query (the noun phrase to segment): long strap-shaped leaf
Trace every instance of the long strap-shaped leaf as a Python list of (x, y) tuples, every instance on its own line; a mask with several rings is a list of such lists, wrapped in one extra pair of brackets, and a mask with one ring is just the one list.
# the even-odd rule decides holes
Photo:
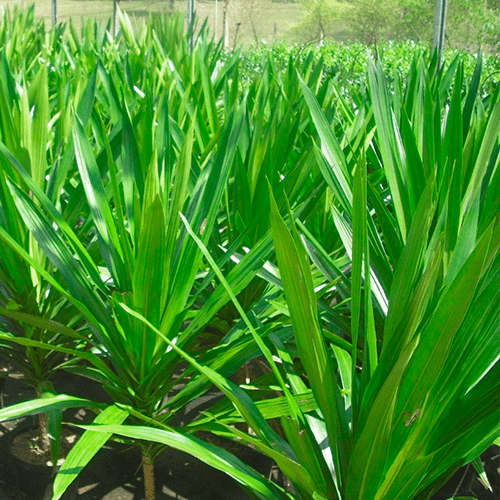
[(290, 232), (280, 215), (273, 196), (271, 198), (271, 222), (278, 263), (293, 326), (298, 350), (312, 389), (325, 420), (340, 488), (342, 490), (342, 481), (347, 468), (350, 442), (347, 417), (344, 410), (344, 403), (335, 377), (333, 362), (322, 334), (318, 313), (311, 273), (306, 254), (292, 223), (292, 232)]
[(51, 224), (40, 210), (26, 194), (13, 184), (9, 183), (16, 205), (26, 225), (32, 233), (47, 256), (59, 271), (64, 278), (72, 294), (80, 299), (97, 319), (105, 325), (109, 323), (109, 317), (103, 312), (104, 307), (93, 290), (88, 279), (88, 275), (77, 260), (73, 256), (72, 252), (59, 234), (55, 232)]
[[(286, 475), (296, 484), (305, 487), (306, 498), (313, 496), (317, 488), (308, 471), (295, 460), (294, 452), (290, 447), (269, 425), (251, 398), (238, 386), (207, 366), (202, 365), (185, 352), (181, 350), (143, 317), (122, 304), (123, 309), (146, 324), (165, 340), (167, 344), (195, 368), (204, 375), (229, 398), (242, 416), (245, 422), (250, 425), (260, 439), (252, 440), (247, 434), (240, 435), (236, 429), (232, 431), (236, 436), (244, 437), (247, 441), (251, 441), (268, 455), (275, 460)], [(287, 397), (288, 406), (296, 415), (298, 411), (298, 403), (291, 397)], [(261, 349), (268, 351), (260, 341)], [(287, 394), (286, 386), (282, 384)], [(236, 304), (235, 298), (231, 297)], [(255, 333), (254, 338), (258, 340)], [(244, 316), (245, 321), (249, 320)]]
[[(54, 482), (53, 493), (52, 500), (59, 500), (70, 485), (84, 468), (109, 439), (113, 435), (113, 431), (94, 432), (91, 428), (81, 436), (66, 458)], [(93, 423), (102, 428), (112, 425), (118, 425), (123, 423), (129, 415), (127, 411), (116, 406), (112, 405), (107, 408), (94, 419)]]
[(244, 463), (233, 455), (219, 447), (204, 442), (192, 436), (168, 430), (142, 426), (116, 425), (89, 425), (81, 427), (97, 434), (101, 433), (105, 436), (113, 434), (139, 440), (161, 443), (169, 447), (183, 451), (199, 459), (208, 465), (224, 472), (249, 489), (252, 494), (263, 500), (275, 500), (293, 497), (260, 476)]
[(324, 175), (344, 209), (350, 212), (352, 208), (352, 190), (344, 155), (336, 138), (333, 133), (331, 125), (327, 120), (316, 98), (309, 88), (299, 76), (299, 79), (305, 99), (309, 107), (314, 122), (321, 140), (321, 151), (328, 163), (328, 167), (321, 162), (318, 163)]
[(118, 289), (122, 289), (123, 285), (121, 281), (125, 274), (122, 270), (123, 266), (123, 253), (114, 222), (109, 202), (105, 193), (101, 175), (81, 121), (77, 116), (73, 136), (76, 159), (83, 185), (97, 232), (102, 255)]
[(87, 270), (94, 284), (101, 285), (101, 289), (105, 289), (99, 278), (99, 273), (92, 259), (67, 222), (46, 195), (33, 180), (29, 173), (26, 170), (0, 140), (0, 153), (5, 159), (18, 173), (26, 184), (50, 215), (52, 220), (64, 231), (80, 260)]
[[(219, 149), (213, 161), (202, 170), (193, 191), (189, 205), (186, 210), (186, 218), (196, 233), (200, 235), (202, 241), (206, 244), (211, 236), (220, 208), (220, 204), (226, 187), (226, 183), (240, 138), (244, 113), (241, 107), (228, 122), (227, 127), (219, 145)], [(177, 246), (171, 266), (173, 278), (169, 282), (169, 309), (162, 319), (161, 330), (168, 331), (174, 320), (174, 316), (185, 306), (188, 295), (189, 295), (202, 258), (202, 254), (197, 245), (192, 239), (188, 237), (187, 230), (183, 229), (177, 240)]]
[(380, 141), (380, 146), (385, 172), (390, 189), (402, 241), (406, 241), (407, 225), (406, 215), (409, 214), (407, 192), (405, 184), (406, 174), (406, 155), (402, 145), (398, 126), (395, 120), (393, 111), (390, 105), (387, 87), (380, 62), (376, 65), (370, 60), (368, 73), (373, 107), (377, 130)]
[[(493, 231), (493, 224), (483, 236), (455, 279), (444, 291), (418, 336), (414, 337), (400, 353), (390, 373), (379, 390), (373, 402), (366, 398), (364, 402), (369, 406), (363, 409), (366, 419), (355, 446), (349, 470), (348, 499), (378, 498), (386, 500), (412, 496), (418, 488), (418, 477), (433, 458), (425, 456), (423, 444), (428, 439), (427, 434), (432, 431), (433, 403), (429, 397), (449, 361), (451, 347), (469, 310), (473, 296), (492, 259), (497, 258), (500, 244), (500, 230)], [(455, 391), (457, 404), (464, 395)], [(448, 404), (452, 405), (451, 395), (447, 394)], [(491, 421), (485, 421), (481, 425), (491, 426)], [(471, 361), (475, 355), (473, 349), (470, 353)], [(452, 428), (442, 432), (453, 433)], [(371, 382), (377, 383), (377, 376)]]
[(30, 415), (35, 415), (45, 411), (62, 410), (74, 408), (79, 408), (83, 407), (90, 408), (101, 408), (103, 404), (94, 402), (89, 400), (63, 394), (47, 398), (38, 398), (33, 400), (20, 403), (4, 408), (0, 409), (0, 422)]

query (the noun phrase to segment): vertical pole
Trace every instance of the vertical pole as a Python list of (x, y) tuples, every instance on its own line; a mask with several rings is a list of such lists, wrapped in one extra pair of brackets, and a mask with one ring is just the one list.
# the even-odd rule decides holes
[(228, 20), (226, 16), (224, 31), (224, 46), (227, 50), (229, 46), (229, 31)]
[(434, 31), (433, 49), (437, 50), (438, 60), (438, 68), (442, 67), (441, 66), (443, 49), (444, 49), (445, 33), (446, 19), (447, 5), (447, 0), (437, 0), (436, 5), (436, 11)]
[(53, 25), (57, 24), (57, 0), (52, 0), (52, 23)]
[(229, 0), (223, 0), (223, 7), (222, 28), (222, 34), (224, 42), (224, 47), (227, 51), (229, 44), (229, 37), (228, 18), (228, 14)]
[(195, 10), (195, 0), (188, 0), (187, 5), (187, 14), (188, 32), (190, 35), (189, 45), (191, 53), (194, 47), (194, 32)]
[(224, 0), (223, 24), (224, 44), (224, 48), (227, 50), (229, 46), (229, 31), (228, 14), (229, 0)]
[(112, 35), (114, 39), (116, 37), (117, 29), (117, 4), (118, 0), (113, 0), (113, 31)]
[(215, 32), (214, 30), (215, 37), (217, 40), (218, 26), (218, 0), (215, 0)]

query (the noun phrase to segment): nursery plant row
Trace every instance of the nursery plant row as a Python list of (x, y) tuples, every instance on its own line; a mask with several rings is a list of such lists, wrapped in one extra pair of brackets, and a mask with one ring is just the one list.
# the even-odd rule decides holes
[[(236, 479), (253, 497), (262, 499), (385, 500), (428, 499), (461, 465), (475, 461), (500, 435), (500, 345), (498, 341), (500, 262), (500, 105), (498, 85), (478, 55), (473, 70), (463, 54), (448, 59), (441, 68), (437, 57), (416, 45), (404, 71), (384, 69), (383, 50), (363, 56), (364, 72), (349, 80), (344, 67), (330, 65), (319, 49), (292, 51), (279, 58), (274, 50), (261, 51), (256, 67), (239, 51), (226, 53), (202, 26), (192, 50), (182, 17), (156, 14), (140, 29), (122, 15), (119, 36), (89, 20), (78, 34), (72, 24), (60, 24), (47, 31), (30, 10), (7, 12), (0, 21), (0, 353), (35, 389), (38, 398), (1, 409), (0, 421), (39, 414), (40, 430), (57, 463), (64, 409), (82, 407), (96, 414), (56, 473), (53, 498), (57, 500), (109, 439), (122, 438), (141, 448), (146, 500), (154, 499), (154, 458), (167, 447), (182, 450)], [(262, 476), (228, 450), (205, 441), (207, 433), (248, 445), (274, 460), (288, 480), (287, 487)], [(50, 377), (62, 370), (100, 382), (113, 403), (55, 393)], [(215, 389), (224, 397), (182, 426), (176, 418), (190, 403)]]

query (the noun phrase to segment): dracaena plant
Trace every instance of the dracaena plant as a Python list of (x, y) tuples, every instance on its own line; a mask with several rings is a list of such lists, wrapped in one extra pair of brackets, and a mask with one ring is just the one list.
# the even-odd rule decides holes
[[(429, 74), (422, 65), (413, 76), (422, 85), (419, 97), (390, 98), (381, 69), (370, 66), (370, 98), (375, 120), (370, 141), (357, 141), (363, 146), (347, 158), (314, 96), (305, 85), (303, 91), (320, 136), (319, 158), (325, 178), (335, 195), (331, 214), (352, 263), (340, 271), (350, 279), (350, 336), (334, 343), (324, 330), (330, 326), (321, 304), (305, 246), (312, 254), (307, 232), (300, 236), (291, 210), (287, 223), (280, 215), (276, 202), (271, 202), (271, 220), (279, 270), (296, 346), (270, 336), (267, 342), (261, 341), (233, 293), (231, 297), (269, 363), (282, 396), (255, 403), (247, 393), (183, 352), (183, 356), (227, 395), (238, 414), (231, 414), (225, 406), (189, 426), (240, 439), (272, 457), (291, 481), (295, 497), (307, 499), (427, 499), (461, 465), (474, 459), (498, 437), (500, 413), (496, 398), (499, 388), (500, 353), (497, 338), (500, 311), (497, 286), (500, 270), (500, 238), (498, 204), (500, 105), (497, 94), (485, 102), (477, 96), (477, 77), (471, 81), (464, 95), (459, 64), (454, 88), (449, 74), (434, 72), (432, 64)], [(121, 428), (123, 436), (140, 432), (145, 439), (163, 441), (168, 438), (167, 430)], [(189, 230), (229, 292), (230, 287), (194, 231)], [(408, 106), (423, 109), (429, 122), (409, 121)], [(282, 432), (277, 434), (265, 419), (281, 415)], [(253, 431), (248, 434), (228, 424), (243, 419)], [(272, 492), (265, 498), (281, 498), (284, 492)], [(335, 282), (329, 291), (331, 299), (337, 292)], [(441, 107), (442, 100), (450, 100), (446, 109)]]
[[(33, 199), (11, 179), (6, 182), (19, 213), (47, 259), (60, 271), (56, 277), (45, 272), (6, 231), (1, 231), (3, 241), (23, 258), (84, 317), (91, 330), (86, 339), (93, 352), (64, 350), (87, 361), (87, 366), (72, 367), (74, 371), (101, 381), (114, 402), (96, 417), (96, 424), (120, 424), (130, 416), (166, 426), (191, 398), (181, 397), (190, 391), (187, 387), (177, 398), (165, 399), (175, 384), (183, 380), (189, 381), (189, 372), (179, 364), (179, 356), (170, 343), (189, 349), (196, 340), (203, 327), (226, 299), (218, 293), (199, 310), (196, 293), (198, 275), (204, 271), (201, 252), (182, 225), (179, 213), (183, 212), (204, 242), (208, 242), (216, 220), (240, 133), (243, 113), (237, 108), (232, 118), (218, 132), (218, 148), (204, 151), (202, 165), (193, 153), (195, 119), (184, 133), (180, 128), (176, 131), (182, 148), (177, 157), (171, 155), (167, 93), (165, 92), (149, 123), (154, 130), (138, 139), (125, 103), (121, 111), (121, 152), (115, 160), (106, 136), (101, 150), (107, 155), (108, 169), (104, 178), (81, 121), (77, 119), (72, 137), (79, 176), (89, 207), (89, 217), (99, 250), (89, 250), (17, 160), (3, 147), (3, 156), (33, 194)], [(75, 477), (75, 464), (81, 469), (113, 433), (104, 435), (89, 431), (73, 449), (56, 481), (54, 493), (57, 499)], [(245, 362), (247, 354), (235, 343), (211, 357), (211, 363), (228, 375), (241, 366), (232, 359), (239, 355)], [(154, 459), (160, 448), (142, 445), (146, 498), (154, 498)], [(26, 405), (5, 410), (7, 417), (39, 411), (40, 407), (34, 403), (31, 411)], [(138, 144), (153, 140), (152, 156), (145, 161)], [(252, 254), (241, 266), (251, 273), (257, 264)], [(211, 386), (207, 382), (191, 389), (193, 395), (201, 394)], [(242, 465), (229, 465), (245, 476), (254, 477)], [(155, 327), (154, 331), (131, 314), (132, 310)], [(60, 400), (46, 400), (47, 409)], [(37, 342), (37, 347), (48, 348), (43, 342)], [(180, 369), (180, 378), (173, 376)]]
[[(83, 344), (81, 314), (31, 267), (30, 260), (46, 273), (57, 276), (57, 268), (45, 257), (16, 210), (14, 198), (8, 187), (8, 179), (14, 179), (24, 185), (21, 175), (13, 169), (9, 159), (20, 158), (27, 166), (31, 180), (39, 191), (51, 197), (54, 203), (59, 205), (68, 224), (76, 224), (79, 213), (85, 210), (81, 196), (73, 196), (69, 203), (55, 185), (63, 186), (71, 172), (69, 168), (61, 168), (58, 175), (45, 176), (48, 167), (47, 158), (53, 155), (55, 164), (61, 161), (60, 150), (55, 143), (47, 152), (49, 137), (58, 137), (61, 142), (66, 139), (63, 132), (64, 126), (55, 120), (62, 110), (57, 106), (51, 109), (49, 101), (52, 88), (48, 82), (48, 69), (42, 65), (38, 70), (29, 89), (25, 81), (15, 83), (17, 75), (11, 71), (4, 53), (0, 55), (1, 66), (0, 75), (0, 133), (2, 154), (0, 160), (0, 231), (7, 233), (28, 258), (24, 259), (8, 245), (2, 244), (0, 250), (0, 328), (5, 334), (0, 342), (0, 356), (5, 358), (23, 374), (25, 382), (34, 388), (38, 398), (54, 394), (51, 378), (54, 373), (75, 362), (68, 352)], [(61, 415), (59, 411), (53, 411), (39, 416), (42, 447), (46, 452), (51, 447), (54, 463), (58, 463), (59, 439), (49, 440), (49, 434), (55, 437), (60, 435)], [(81, 85), (88, 84), (79, 102), (73, 97), (65, 103), (70, 107), (91, 108), (90, 98), (93, 81), (91, 77), (89, 82), (82, 80)], [(40, 342), (46, 344), (47, 348), (41, 349), (35, 345)], [(67, 192), (71, 186), (65, 185)]]
[[(111, 405), (96, 417), (96, 423), (121, 423), (131, 414), (140, 419), (166, 425), (195, 397), (210, 388), (209, 381), (189, 385), (166, 405), (164, 399), (176, 383), (191, 376), (178, 362), (180, 357), (168, 345), (168, 340), (190, 348), (207, 322), (229, 298), (218, 291), (201, 298), (196, 281), (204, 270), (199, 250), (180, 224), (179, 212), (183, 211), (206, 243), (211, 236), (240, 134), (243, 112), (234, 105), (224, 111), (231, 117), (221, 127), (216, 108), (216, 94), (210, 86), (208, 63), (216, 64), (202, 39), (192, 57), (193, 70), (186, 75), (189, 84), (171, 62), (167, 76), (176, 83), (172, 91), (166, 90), (165, 74), (157, 82), (150, 82), (146, 65), (139, 57), (128, 58), (128, 51), (116, 53), (113, 59), (123, 57), (125, 66), (139, 70), (144, 88), (154, 84), (161, 97), (149, 93), (140, 99), (118, 72), (112, 76), (101, 62), (91, 75), (85, 102), (79, 109), (71, 137), (65, 139), (63, 159), (48, 167), (45, 156), (39, 154), (40, 168), (33, 172), (27, 166), (19, 138), (9, 133), (2, 137), (3, 190), (9, 201), (7, 211), (38, 250), (36, 257), (5, 227), (0, 228), (5, 254), (36, 275), (45, 290), (65, 304), (70, 304), (87, 325), (83, 344), (78, 351), (68, 345), (52, 345), (47, 337), (24, 339), (10, 333), (1, 334), (3, 340), (29, 346), (48, 356), (56, 352), (85, 361), (83, 365), (71, 366), (72, 371), (102, 381), (116, 405)], [(54, 490), (59, 497), (76, 475), (72, 466), (84, 467), (106, 440), (90, 431), (73, 450)], [(62, 395), (7, 408), (0, 415), (4, 419), (64, 408), (81, 404), (98, 407), (102, 405)], [(228, 375), (257, 353), (245, 340), (211, 354), (210, 363)], [(239, 289), (256, 274), (260, 259), (269, 252), (269, 244), (243, 259), (233, 278)], [(146, 497), (154, 497), (153, 462), (158, 449), (143, 446)], [(70, 321), (63, 325), (51, 314), (43, 324), (47, 333), (77, 337)], [(15, 311), (8, 313), (28, 330), (38, 325), (39, 319)], [(126, 311), (129, 307), (149, 320), (161, 333), (152, 332)], [(221, 82), (235, 63), (235, 57), (212, 78), (221, 93)], [(71, 183), (60, 179), (60, 170), (68, 174), (76, 159), (77, 173), (70, 171)], [(40, 185), (50, 167), (48, 193)], [(88, 141), (86, 127), (92, 128), (96, 144)], [(140, 50), (131, 31), (127, 43)], [(35, 144), (45, 146), (48, 138), (42, 134)], [(49, 92), (41, 81), (39, 88), (42, 96)], [(96, 114), (89, 120), (96, 94)], [(42, 131), (44, 114), (36, 113)], [(4, 312), (18, 308), (12, 300)], [(248, 475), (242, 463), (234, 467)], [(96, 50), (105, 49), (97, 38)], [(172, 377), (176, 370), (181, 372), (180, 379)], [(190, 93), (198, 106), (191, 106)], [(95, 92), (99, 83), (105, 92)], [(147, 61), (152, 64), (158, 61), (151, 56)]]

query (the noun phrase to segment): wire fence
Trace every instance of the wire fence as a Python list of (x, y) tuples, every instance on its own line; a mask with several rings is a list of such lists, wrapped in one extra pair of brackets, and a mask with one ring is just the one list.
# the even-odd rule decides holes
[[(455, 3), (442, 0), (436, 0), (431, 3), (425, 2), (411, 10), (392, 12), (391, 7), (397, 1), (359, 0), (351, 2), (332, 0), (317, 2), (305, 0), (122, 0), (118, 2), (120, 10), (127, 13), (134, 23), (143, 23), (155, 12), (178, 12), (187, 13), (188, 5), (194, 5), (196, 12), (195, 23), (198, 28), (206, 21), (211, 34), (218, 40), (222, 39), (226, 47), (257, 45), (283, 39), (291, 43), (316, 43), (329, 40), (340, 42), (357, 40), (370, 45), (376, 45), (387, 40), (435, 41), (433, 45), (477, 51), (479, 47), (491, 53), (500, 53), (500, 7), (492, 7), (485, 3), (480, 10), (476, 3), (468, 1), (469, 9), (466, 13), (458, 10)], [(41, 0), (35, 3), (35, 16), (45, 19), (48, 26), (53, 22), (53, 4), (57, 1), (57, 22), (66, 22), (70, 17), (77, 26), (86, 18), (93, 18), (105, 24), (113, 18), (114, 0)], [(0, 8), (27, 7), (31, 2), (27, 0), (0, 0)], [(372, 5), (372, 10), (362, 9), (367, 4)], [(446, 21), (446, 39), (443, 33)], [(410, 0), (397, 0), (403, 3)]]
[[(222, 38), (228, 48), (241, 44), (251, 44), (270, 43), (277, 39), (286, 39), (291, 42), (296, 40), (295, 27), (299, 24), (304, 13), (302, 4), (297, 1), (247, 0), (195, 0), (196, 24), (199, 28), (205, 20), (211, 32), (218, 39)], [(57, 0), (57, 17), (57, 22), (66, 22), (71, 17), (76, 24), (80, 24), (84, 19), (91, 17), (106, 23), (113, 18), (114, 6), (113, 0)], [(127, 13), (134, 22), (145, 22), (151, 13), (180, 11), (186, 15), (190, 0), (165, 0), (161, 1), (141, 0), (123, 0), (117, 3), (120, 10)], [(56, 0), (44, 0), (35, 3), (35, 15), (46, 20), (47, 25), (54, 21), (53, 4)], [(0, 4), (3, 8), (26, 7), (32, 2), (25, 0), (2, 0)]]

